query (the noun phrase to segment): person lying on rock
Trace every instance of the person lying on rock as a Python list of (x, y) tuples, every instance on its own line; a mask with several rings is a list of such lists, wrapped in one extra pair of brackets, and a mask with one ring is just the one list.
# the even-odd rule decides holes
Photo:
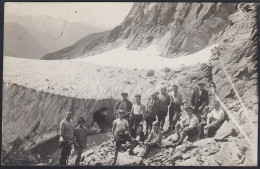
[(138, 127), (137, 132), (135, 139), (133, 139), (130, 146), (129, 155), (134, 155), (134, 152), (133, 151), (135, 147), (139, 144), (142, 144), (145, 140), (145, 136), (143, 130), (143, 123), (140, 123)]
[(68, 160), (71, 153), (72, 145), (74, 142), (74, 130), (73, 123), (71, 119), (73, 115), (73, 113), (69, 111), (65, 113), (67, 114), (66, 115), (65, 119), (62, 120), (60, 124), (60, 140), (59, 138), (60, 145), (59, 143), (60, 153), (59, 164), (62, 165), (67, 165)]
[(144, 143), (145, 147), (144, 151), (140, 154), (137, 156), (146, 157), (150, 148), (155, 147), (161, 147), (162, 140), (162, 136), (163, 134), (161, 130), (160, 129), (159, 124), (156, 120), (154, 123), (153, 121), (152, 128), (153, 128), (149, 135), (147, 139)]
[[(149, 98), (147, 103), (146, 112), (144, 116), (144, 118), (146, 122), (147, 125), (146, 130), (146, 136), (148, 136), (148, 134), (152, 131), (152, 124), (155, 120), (156, 122), (156, 117), (158, 113), (159, 103), (157, 96), (157, 94), (155, 93), (153, 93), (150, 98)], [(149, 133), (148, 132), (149, 129)]]
[(115, 155), (113, 165), (117, 164), (116, 163), (117, 158), (119, 150), (120, 150), (121, 145), (126, 143), (126, 141), (131, 142), (131, 138), (129, 134), (129, 126), (128, 121), (123, 118), (124, 112), (125, 114), (124, 110), (118, 110), (118, 114), (119, 116), (115, 121), (114, 119), (113, 124), (112, 131), (113, 139), (116, 143), (115, 148)]
[(84, 117), (83, 119), (82, 117), (78, 119), (78, 125), (79, 125), (76, 129), (75, 127), (74, 133), (75, 143), (74, 141), (74, 146), (77, 153), (77, 156), (75, 161), (75, 165), (79, 165), (81, 158), (82, 153), (85, 148), (86, 150), (87, 138), (88, 134), (88, 130), (85, 126), (85, 122)]
[(199, 135), (200, 139), (204, 137), (205, 138), (209, 137), (213, 137), (215, 134), (217, 130), (218, 130), (225, 120), (225, 113), (221, 107), (219, 101), (215, 100), (217, 101), (214, 101), (214, 109), (209, 113), (207, 118), (207, 122), (204, 122), (200, 123), (199, 128)]
[(207, 113), (208, 113), (208, 109), (209, 99), (208, 91), (204, 89), (205, 84), (204, 82), (200, 82), (196, 85), (198, 86), (193, 92), (191, 98), (191, 105), (194, 110), (195, 114), (200, 122), (202, 118), (206, 117)]
[(157, 116), (159, 125), (162, 131), (164, 126), (165, 122), (165, 119), (167, 115), (168, 111), (168, 107), (170, 104), (170, 97), (167, 93), (167, 89), (168, 88), (164, 87), (162, 88), (161, 89), (161, 93), (159, 95), (159, 107)]
[(182, 144), (183, 140), (187, 137), (192, 136), (196, 136), (194, 135), (198, 134), (198, 130), (199, 122), (198, 118), (194, 115), (194, 111), (192, 107), (188, 106), (185, 110), (186, 110), (187, 114), (184, 118), (177, 123), (175, 127), (175, 131), (177, 135), (177, 140), (173, 141), (176, 142), (173, 146), (174, 147), (178, 145)]
[(136, 131), (139, 125), (142, 121), (144, 119), (145, 111), (145, 107), (141, 102), (141, 96), (142, 95), (138, 94), (136, 96), (135, 94), (136, 103), (133, 104), (130, 116), (130, 133), (132, 137), (136, 137)]
[[(129, 120), (129, 117), (130, 113), (127, 113), (131, 111), (132, 107), (132, 102), (127, 99), (128, 95), (128, 93), (124, 92), (122, 92), (121, 95), (122, 96), (122, 100), (118, 101), (115, 106), (114, 109), (116, 113), (119, 110), (124, 110), (125, 114), (123, 115), (124, 119)], [(118, 118), (118, 114), (116, 114), (116, 118)]]

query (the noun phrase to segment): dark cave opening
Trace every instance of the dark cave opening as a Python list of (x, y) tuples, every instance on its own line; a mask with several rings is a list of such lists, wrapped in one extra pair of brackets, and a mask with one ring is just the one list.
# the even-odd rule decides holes
[(93, 117), (94, 121), (98, 124), (101, 129), (102, 132), (106, 132), (111, 130), (112, 126), (113, 118), (113, 116), (111, 116), (110, 110), (106, 107), (103, 107), (98, 110), (94, 112)]

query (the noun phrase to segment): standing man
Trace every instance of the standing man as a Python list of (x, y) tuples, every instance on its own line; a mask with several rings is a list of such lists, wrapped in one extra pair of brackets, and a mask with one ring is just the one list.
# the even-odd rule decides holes
[(127, 99), (128, 95), (128, 93), (124, 92), (122, 94), (121, 92), (122, 100), (118, 101), (116, 104), (114, 110), (115, 108), (115, 112), (118, 112), (118, 110), (123, 110), (125, 112), (124, 119), (129, 120), (130, 110), (131, 112), (132, 106), (132, 102)]
[(79, 165), (81, 158), (82, 153), (85, 148), (86, 150), (87, 138), (88, 134), (88, 130), (85, 126), (85, 119), (81, 117), (80, 119), (79, 117), (78, 124), (79, 125), (74, 131), (74, 135), (75, 141), (74, 146), (77, 153), (77, 156), (75, 161), (75, 165)]
[(60, 140), (59, 138), (60, 144), (60, 157), (59, 161), (60, 165), (67, 165), (68, 159), (71, 152), (71, 147), (74, 141), (74, 129), (73, 124), (71, 119), (73, 114), (71, 114), (73, 113), (69, 111), (67, 112), (66, 113), (66, 118), (61, 121), (60, 126)]
[(112, 131), (113, 139), (116, 143), (115, 150), (116, 150), (115, 153), (114, 161), (112, 165), (115, 165), (116, 163), (119, 150), (122, 144), (125, 144), (127, 140), (128, 141), (131, 142), (131, 139), (129, 135), (129, 128), (128, 121), (123, 118), (124, 111), (122, 110), (118, 110), (118, 114), (119, 116), (115, 121), (114, 119), (113, 124)]
[(148, 128), (150, 133), (152, 130), (152, 124), (155, 120), (156, 122), (156, 117), (158, 113), (159, 103), (159, 101), (158, 101), (156, 93), (155, 94), (154, 92), (148, 100), (146, 109), (145, 120), (147, 125), (146, 130), (146, 135), (148, 136), (149, 132), (148, 134)]
[(164, 125), (165, 121), (165, 117), (167, 116), (168, 108), (168, 107), (170, 104), (170, 96), (165, 92), (167, 91), (166, 87), (162, 87), (164, 88), (161, 88), (161, 93), (159, 95), (159, 108), (157, 118), (158, 116), (158, 122), (161, 130), (163, 130)]
[(139, 94), (138, 93), (135, 97), (136, 101), (137, 102), (133, 104), (131, 112), (131, 121), (130, 126), (131, 136), (134, 137), (136, 136), (136, 131), (139, 125), (142, 121), (144, 119), (145, 111), (145, 107), (142, 103), (141, 105), (141, 95)]
[(171, 95), (171, 103), (169, 107), (169, 126), (168, 130), (172, 130), (171, 129), (175, 130), (175, 126), (177, 122), (180, 118), (181, 114), (181, 106), (183, 102), (183, 96), (178, 90), (178, 86), (176, 85), (171, 86), (173, 87), (173, 93)]
[(208, 91), (205, 90), (204, 87), (205, 84), (203, 82), (199, 82), (201, 83), (198, 83), (198, 88), (196, 88), (193, 92), (191, 99), (191, 103), (193, 110), (194, 108), (195, 114), (198, 118), (200, 122), (201, 120), (201, 119), (206, 117), (208, 110), (209, 98)]

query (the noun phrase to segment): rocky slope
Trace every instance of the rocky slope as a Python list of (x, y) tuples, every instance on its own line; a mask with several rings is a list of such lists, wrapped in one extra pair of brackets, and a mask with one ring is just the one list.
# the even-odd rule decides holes
[[(150, 76), (147, 75), (148, 70), (134, 70), (117, 68), (103, 67), (69, 60), (57, 61), (47, 61), (27, 60), (8, 57), (4, 57), (4, 63), (3, 110), (3, 148), (8, 152), (13, 142), (18, 139), (24, 140), (22, 145), (27, 150), (41, 143), (58, 135), (58, 131), (59, 121), (63, 118), (66, 111), (71, 110), (75, 111), (74, 121), (75, 123), (77, 118), (82, 116), (87, 119), (87, 125), (92, 126), (94, 119), (94, 113), (106, 107), (108, 112), (107, 123), (111, 124), (113, 116), (112, 108), (120, 97), (121, 90), (129, 92), (129, 99), (133, 102), (135, 93), (141, 93), (144, 105), (150, 94), (160, 90), (161, 86), (166, 86), (170, 87), (173, 83), (181, 85), (180, 89), (188, 98), (191, 94), (190, 88), (193, 88), (197, 81), (203, 78), (208, 79), (210, 73), (206, 64), (195, 66), (191, 68), (182, 68), (178, 70), (166, 72), (163, 70), (157, 70), (154, 75)], [(59, 69), (54, 68), (59, 67)]]
[(33, 36), (30, 31), (29, 31), (25, 28), (19, 24), (14, 22), (9, 22), (4, 24), (4, 55), (16, 57), (29, 58), (31, 58), (38, 59), (42, 57), (42, 55), (47, 53), (51, 51), (49, 51), (41, 45), (40, 41), (39, 41), (34, 37)]
[[(84, 39), (84, 45), (83, 43), (77, 51), (74, 48), (79, 46), (75, 44), (71, 46), (70, 58), (73, 58), (83, 55), (87, 56), (106, 51), (119, 46), (126, 43), (129, 50), (139, 50), (147, 47), (153, 43), (157, 43), (162, 56), (167, 57), (174, 57), (185, 54), (190, 54), (198, 51), (206, 47), (211, 44), (218, 42), (217, 38), (219, 33), (223, 31), (229, 24), (228, 17), (236, 11), (237, 4), (227, 3), (135, 3), (130, 12), (123, 22), (98, 40), (93, 43), (89, 43), (88, 37)], [(67, 54), (68, 49), (62, 49), (62, 50), (46, 55), (42, 59), (62, 59), (69, 56)], [(79, 56), (78, 51), (79, 49), (81, 54)]]

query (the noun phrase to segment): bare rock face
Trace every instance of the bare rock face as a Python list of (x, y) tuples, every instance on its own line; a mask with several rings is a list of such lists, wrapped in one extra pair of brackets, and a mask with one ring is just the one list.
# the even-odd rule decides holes
[(135, 3), (128, 15), (122, 23), (110, 31), (102, 33), (93, 34), (86, 37), (71, 46), (56, 52), (45, 55), (42, 59), (54, 59), (73, 58), (84, 55), (89, 55), (101, 53), (124, 44), (130, 49), (136, 50), (145, 48), (154, 42), (157, 43), (162, 56), (167, 57), (174, 57), (185, 54), (190, 54), (198, 51), (214, 43), (218, 42), (217, 38), (225, 29), (229, 24), (228, 17), (236, 11), (236, 3), (227, 3)]

